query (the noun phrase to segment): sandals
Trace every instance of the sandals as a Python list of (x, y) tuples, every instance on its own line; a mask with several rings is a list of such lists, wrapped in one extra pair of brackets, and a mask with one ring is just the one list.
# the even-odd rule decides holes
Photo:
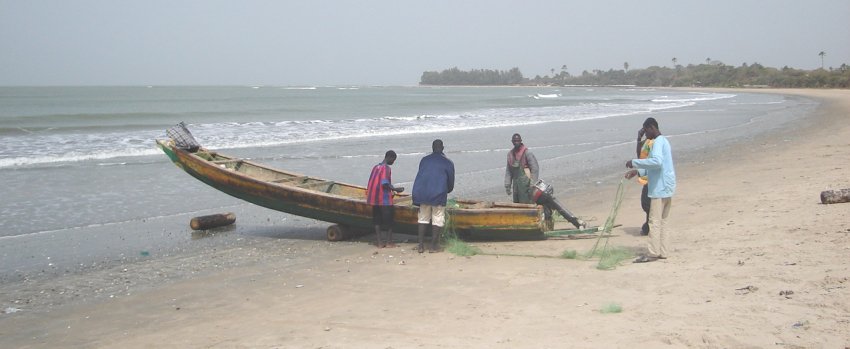
[(641, 255), (632, 262), (635, 263), (644, 263), (651, 262), (655, 261), (659, 259), (658, 257), (654, 257), (643, 255)]

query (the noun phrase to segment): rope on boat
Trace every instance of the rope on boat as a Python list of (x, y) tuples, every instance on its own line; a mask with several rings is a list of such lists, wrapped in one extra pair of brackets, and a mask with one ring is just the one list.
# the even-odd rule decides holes
[(445, 244), (446, 251), (459, 256), (471, 256), (479, 254), (485, 254), (478, 248), (467, 244), (461, 240), (456, 231), (452, 216), (450, 213), (449, 207), (458, 207), (457, 203), (454, 199), (450, 199), (446, 206), (445, 221), (441, 235), (441, 237)]
[(459, 207), (459, 204), (457, 204), (456, 199), (452, 198), (453, 199), (448, 199), (447, 203), (445, 207), (445, 220), (442, 233), (441, 231), (441, 238), (445, 239), (451, 237), (458, 238), (455, 230), (453, 221), (452, 216), (449, 209), (451, 207)]

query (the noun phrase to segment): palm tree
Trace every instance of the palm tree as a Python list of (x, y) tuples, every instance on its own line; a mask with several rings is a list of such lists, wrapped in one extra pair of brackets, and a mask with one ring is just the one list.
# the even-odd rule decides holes
[(677, 63), (677, 59), (678, 58), (674, 57), (672, 59), (673, 66), (676, 67)]
[(820, 51), (818, 55), (820, 56), (822, 61), (822, 65), (821, 69), (824, 69), (824, 57), (826, 54), (826, 52), (822, 51)]
[(707, 65), (711, 63), (710, 62), (711, 59), (707, 57), (706, 60), (705, 59)]

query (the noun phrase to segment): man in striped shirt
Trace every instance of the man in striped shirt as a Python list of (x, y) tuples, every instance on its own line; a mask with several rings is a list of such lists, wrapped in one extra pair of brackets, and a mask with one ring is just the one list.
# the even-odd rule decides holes
[[(394, 214), (393, 197), (395, 193), (400, 193), (405, 189), (402, 187), (395, 187), (392, 185), (390, 164), (391, 166), (397, 158), (397, 154), (392, 150), (386, 152), (383, 162), (373, 166), (367, 186), (366, 195), (368, 204), (372, 205), (373, 222), (376, 234), (378, 247), (394, 247), (392, 232), (394, 221)], [(382, 241), (382, 229), (387, 231), (387, 239)]]

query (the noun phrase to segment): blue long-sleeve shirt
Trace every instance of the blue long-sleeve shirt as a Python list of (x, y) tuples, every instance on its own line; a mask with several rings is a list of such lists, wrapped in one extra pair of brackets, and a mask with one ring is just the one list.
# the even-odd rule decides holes
[(455, 176), (455, 171), (453, 162), (442, 153), (433, 153), (422, 158), (419, 165), (419, 169), (413, 184), (412, 197), (414, 205), (422, 205), (420, 204), (445, 206), (447, 202), (447, 194), (453, 191)]
[(632, 165), (639, 170), (639, 175), (646, 175), (648, 178), (648, 196), (651, 198), (667, 198), (673, 196), (676, 188), (676, 177), (673, 163), (671, 146), (666, 137), (660, 135), (655, 138), (651, 151), (646, 159), (632, 159)]

